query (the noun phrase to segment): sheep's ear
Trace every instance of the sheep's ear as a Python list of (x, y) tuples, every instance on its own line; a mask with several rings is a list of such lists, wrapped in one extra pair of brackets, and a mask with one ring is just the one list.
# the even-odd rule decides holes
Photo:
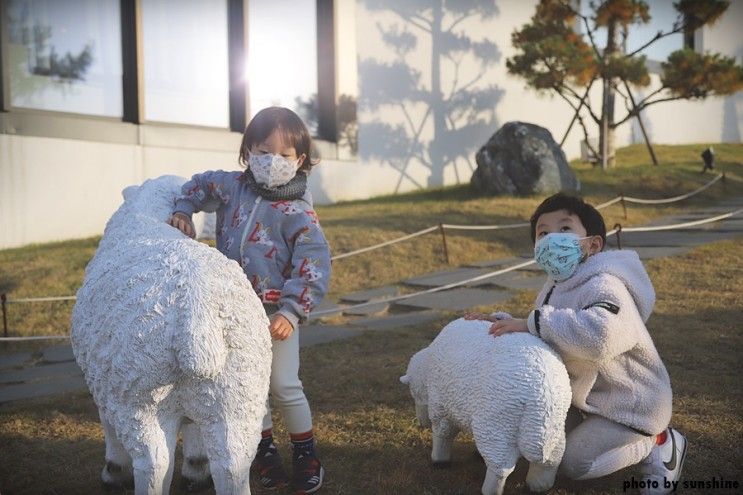
[(122, 190), (122, 195), (125, 201), (129, 199), (136, 191), (136, 190), (140, 187), (136, 185), (132, 185), (127, 187)]
[(407, 385), (410, 383), (410, 379), (408, 375), (404, 375), (399, 378), (400, 382)]

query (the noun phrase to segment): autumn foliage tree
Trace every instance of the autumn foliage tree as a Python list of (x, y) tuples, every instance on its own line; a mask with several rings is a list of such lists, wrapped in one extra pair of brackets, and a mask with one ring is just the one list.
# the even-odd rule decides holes
[[(648, 92), (643, 98), (636, 100), (632, 90), (650, 86), (651, 80), (643, 52), (656, 41), (676, 33), (683, 33), (687, 38), (704, 25), (714, 23), (728, 8), (730, 2), (717, 0), (681, 0), (673, 4), (679, 15), (666, 31), (660, 31), (640, 47), (628, 52), (622, 48), (631, 26), (650, 22), (649, 6), (642, 0), (608, 0), (598, 3), (590, 2), (590, 14), (582, 14), (571, 0), (541, 0), (530, 23), (513, 33), (512, 42), (518, 53), (506, 61), (509, 73), (524, 78), (529, 86), (539, 91), (553, 92), (567, 102), (575, 111), (573, 122), (579, 122), (591, 152), (600, 159), (604, 167), (614, 165), (614, 129), (636, 117), (645, 135), (641, 111), (658, 103), (682, 99), (702, 99), (712, 96), (729, 95), (743, 88), (743, 68), (735, 63), (735, 59), (712, 53), (699, 53), (687, 48), (673, 52), (661, 65), (660, 86)], [(603, 86), (601, 108), (595, 108), (588, 97), (592, 87), (598, 83)], [(590, 143), (586, 120), (599, 128), (599, 146), (596, 150)], [(624, 115), (616, 115), (614, 102), (618, 94), (624, 101)], [(600, 47), (597, 32), (605, 29), (606, 42)], [(654, 162), (656, 161), (646, 135), (645, 137)]]

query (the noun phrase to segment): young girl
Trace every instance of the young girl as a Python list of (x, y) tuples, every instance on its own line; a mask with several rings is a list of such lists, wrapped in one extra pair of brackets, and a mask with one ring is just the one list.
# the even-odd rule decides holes
[[(311, 412), (298, 375), (299, 363), (298, 326), (327, 293), (330, 273), (330, 251), (313, 208), (306, 178), (313, 164), (310, 158), (311, 139), (306, 126), (293, 111), (279, 107), (269, 107), (256, 114), (245, 130), (238, 158), (248, 168), (243, 172), (213, 171), (195, 175), (184, 185), (169, 223), (191, 237), (195, 233), (191, 218), (192, 213), (202, 211), (217, 212), (216, 237), (217, 249), (241, 265), (269, 315), (273, 357), (269, 394), (282, 413), (293, 444), (293, 484), (298, 493), (314, 493), (322, 486), (324, 470), (316, 454), (312, 426)], [(264, 420), (264, 429), (253, 466), (260, 474), (261, 483), (268, 489), (287, 485), (289, 480), (273, 441), (271, 411), (269, 407)]]

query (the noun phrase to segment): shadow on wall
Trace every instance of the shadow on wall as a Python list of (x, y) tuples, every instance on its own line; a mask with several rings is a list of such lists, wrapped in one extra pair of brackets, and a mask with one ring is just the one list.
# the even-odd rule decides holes
[(739, 115), (739, 106), (743, 113), (743, 91), (727, 97), (726, 96), (724, 103), (722, 129), (722, 142), (739, 143), (743, 142), (743, 138), (741, 130), (741, 122), (743, 119), (743, 115)]
[[(460, 26), (464, 22), (473, 19), (488, 20), (499, 14), (494, 1), (401, 0), (363, 0), (368, 11), (393, 14), (396, 21), (385, 27), (377, 23), (384, 45), (394, 53), (396, 59), (390, 64), (371, 58), (362, 59), (359, 66), (360, 86), (359, 110), (373, 112), (394, 110), (403, 117), (396, 123), (378, 119), (359, 122), (359, 133), (362, 137), (359, 155), (364, 161), (378, 161), (395, 169), (400, 175), (393, 191), (397, 193), (405, 180), (420, 188), (443, 185), (445, 167), (453, 166), (457, 182), (467, 181), (469, 177), (460, 178), (456, 162), (465, 162), (473, 172), (475, 168), (474, 154), (498, 127), (495, 108), (504, 93), (496, 84), (488, 84), (488, 70), (499, 61), (501, 55), (497, 46), (486, 38), (475, 42)], [(414, 51), (419, 42), (430, 39), (430, 74), (427, 78), (416, 68)], [(430, 171), (427, 184), (422, 184), (407, 171), (413, 163), (422, 165)], [(465, 69), (468, 65), (477, 67), (475, 71)]]

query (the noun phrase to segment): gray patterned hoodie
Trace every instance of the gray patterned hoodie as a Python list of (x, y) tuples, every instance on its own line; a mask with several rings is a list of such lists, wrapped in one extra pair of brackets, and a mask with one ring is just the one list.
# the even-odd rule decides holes
[(535, 310), (530, 313), (527, 322), (529, 331), (553, 346), (560, 354), (569, 373), (574, 406), (588, 413), (597, 414), (647, 435), (656, 435), (666, 428), (671, 418), (672, 396), (669, 376), (645, 325), (655, 303), (655, 293), (648, 275), (635, 250), (601, 252), (587, 258), (570, 278), (556, 284), (550, 277), (537, 297)]
[(269, 311), (273, 306), (290, 321), (296, 330), (298, 324), (306, 319), (313, 307), (320, 303), (328, 289), (331, 268), (329, 247), (322, 231), (308, 191), (299, 199), (274, 201), (263, 198), (250, 188), (241, 172), (218, 170), (195, 175), (183, 185), (182, 194), (176, 200), (174, 211), (190, 215), (198, 211), (217, 212), (216, 233), (217, 249), (240, 264), (257, 294)]

